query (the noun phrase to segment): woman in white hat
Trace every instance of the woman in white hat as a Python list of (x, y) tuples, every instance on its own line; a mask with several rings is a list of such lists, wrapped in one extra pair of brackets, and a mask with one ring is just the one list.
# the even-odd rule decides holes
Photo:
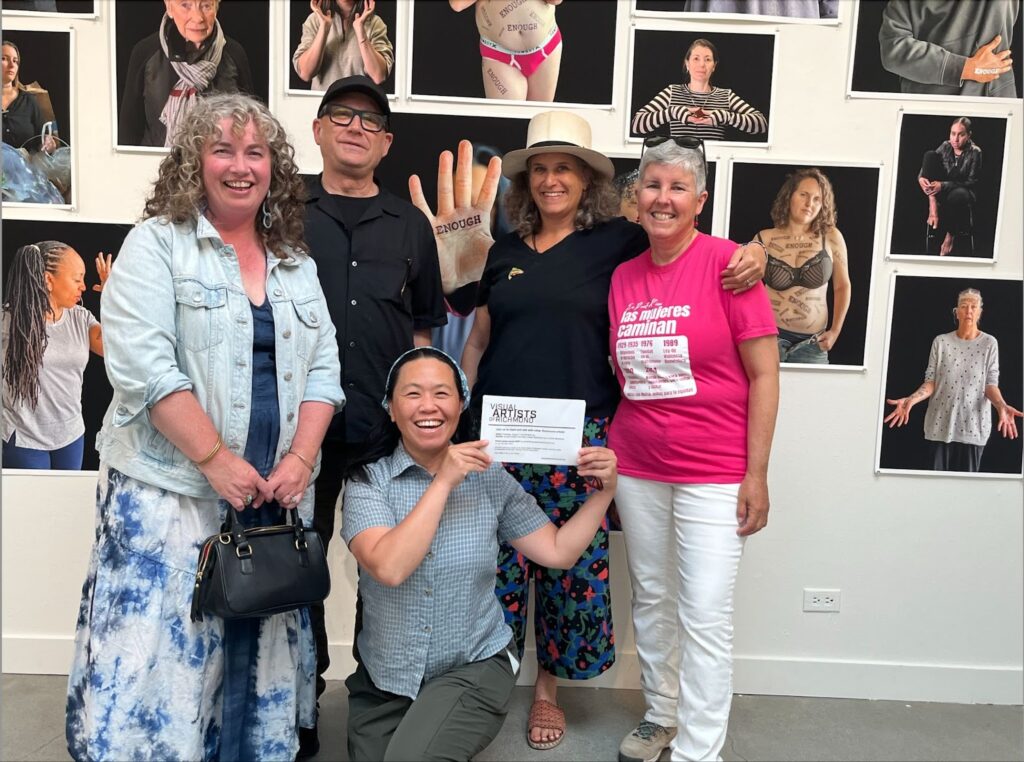
[[(472, 387), (471, 420), (478, 422), (484, 394), (586, 400), (584, 446), (604, 446), (611, 416), (619, 399), (619, 388), (608, 361), (608, 298), (611, 275), (617, 265), (645, 251), (649, 244), (643, 229), (619, 216), (619, 199), (612, 186), (613, 162), (591, 147), (591, 128), (584, 118), (569, 112), (554, 111), (539, 113), (529, 122), (527, 148), (505, 154), (502, 171), (512, 182), (505, 201), (512, 232), (494, 242), (480, 283), (475, 323), (461, 360)], [(539, 667), (534, 700), (529, 719), (528, 741), (533, 748), (546, 749), (559, 744), (565, 729), (564, 715), (556, 702), (556, 679), (589, 679), (609, 669), (614, 661), (608, 559), (607, 517), (574, 568), (553, 571), (529, 562), (508, 545), (501, 547), (496, 591), (515, 634), (520, 656), (524, 646), (529, 579), (534, 578), (537, 595), (535, 626)], [(559, 526), (574, 514), (595, 488), (571, 466), (507, 463), (503, 464)], [(763, 276), (765, 255), (759, 244), (737, 251), (723, 275), (723, 288), (745, 291)]]

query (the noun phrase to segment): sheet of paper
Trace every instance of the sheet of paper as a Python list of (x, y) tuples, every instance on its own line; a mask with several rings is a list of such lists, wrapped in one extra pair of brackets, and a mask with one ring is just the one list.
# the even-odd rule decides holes
[(491, 457), (500, 462), (549, 464), (554, 465), (577, 465), (577, 456), (583, 440), (583, 428), (586, 405), (584, 400), (555, 399), (484, 395), (483, 400), (481, 427), (481, 438), (489, 441), (486, 450)]

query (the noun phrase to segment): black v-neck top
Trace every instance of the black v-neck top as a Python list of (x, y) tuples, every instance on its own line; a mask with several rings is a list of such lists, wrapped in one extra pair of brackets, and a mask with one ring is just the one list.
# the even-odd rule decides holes
[(640, 226), (616, 217), (589, 230), (575, 232), (542, 253), (536, 252), (513, 232), (497, 240), (491, 248), (479, 288), (477, 303), (488, 307), (491, 324), (489, 345), (483, 355), (472, 395), (475, 407), (480, 405), (483, 394), (579, 399), (587, 401), (587, 417), (611, 416), (619, 399), (619, 388), (609, 363), (609, 334), (608, 299), (611, 276), (617, 266), (648, 249), (648, 238)]

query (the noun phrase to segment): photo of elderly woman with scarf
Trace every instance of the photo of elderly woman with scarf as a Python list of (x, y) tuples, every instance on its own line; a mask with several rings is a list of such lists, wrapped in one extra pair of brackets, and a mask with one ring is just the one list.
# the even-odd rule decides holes
[(116, 91), (119, 97), (116, 145), (158, 147), (170, 146), (174, 128), (191, 109), (197, 98), (215, 92), (243, 92), (267, 100), (267, 61), (269, 20), (267, 2), (233, 0), (147, 0), (138, 3), (119, 0), (115, 3)]

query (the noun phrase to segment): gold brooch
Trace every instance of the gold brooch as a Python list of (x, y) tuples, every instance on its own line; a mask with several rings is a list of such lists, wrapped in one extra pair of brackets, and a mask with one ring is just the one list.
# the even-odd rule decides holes
[(518, 276), (524, 273), (524, 271), (517, 267), (512, 267), (509, 272), (507, 277), (509, 281), (514, 277)]

